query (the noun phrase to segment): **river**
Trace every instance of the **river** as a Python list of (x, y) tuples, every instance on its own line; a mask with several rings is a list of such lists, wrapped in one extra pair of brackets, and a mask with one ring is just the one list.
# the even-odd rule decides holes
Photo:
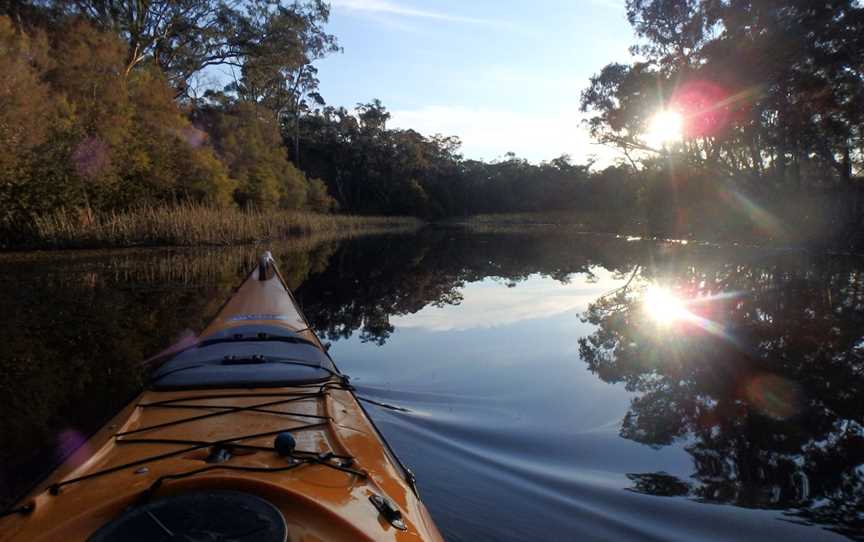
[(168, 346), (201, 330), (265, 248), (272, 250), (311, 323), (363, 398), (395, 408), (367, 404), (374, 421), (417, 477), (422, 497), (448, 540), (826, 540), (864, 537), (864, 259), (784, 250), (649, 241), (539, 229), (516, 233), (475, 233), (440, 227), (409, 235), (388, 235), (219, 249), (130, 250), (6, 255), (0, 257), (0, 323), (3, 345), (0, 360), (0, 503), (7, 505), (128, 401), (144, 382), (143, 362)]

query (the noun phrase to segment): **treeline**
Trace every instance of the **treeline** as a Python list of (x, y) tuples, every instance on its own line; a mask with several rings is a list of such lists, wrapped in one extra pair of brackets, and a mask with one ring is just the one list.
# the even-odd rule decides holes
[[(83, 221), (95, 211), (112, 211), (136, 206), (193, 201), (210, 205), (330, 211), (335, 205), (321, 180), (311, 179), (290, 163), (280, 132), (280, 119), (299, 110), (298, 97), (313, 92), (316, 84), (311, 62), (325, 53), (336, 49), (335, 39), (321, 30), (328, 17), (328, 6), (321, 2), (296, 3), (286, 7), (263, 0), (240, 2), (191, 1), (117, 2), (85, 1), (0, 2), (0, 148), (0, 219), (7, 227), (19, 225), (35, 216), (60, 209), (81, 209)], [(200, 82), (215, 65), (237, 70), (236, 82), (216, 92)]]
[(319, 93), (314, 61), (340, 50), (335, 37), (325, 32), (330, 6), (315, 0), (286, 4), (264, 0), (225, 2), (207, 0), (139, 2), (92, 0), (9, 1), (0, 5), (0, 70), (8, 82), (0, 90), (0, 144), (5, 148), (0, 163), (0, 220), (15, 228), (37, 216), (63, 209), (79, 209), (85, 222), (94, 211), (115, 211), (146, 204), (198, 202), (210, 205), (326, 211), (337, 209), (356, 214), (412, 215), (433, 218), (502, 211), (536, 211), (573, 208), (573, 202), (585, 198), (585, 185), (590, 177), (588, 166), (574, 165), (565, 157), (536, 166), (511, 155), (491, 164), (462, 159), (457, 137), (425, 136), (411, 130), (387, 129), (388, 112), (377, 99), (352, 111), (327, 106)]
[[(596, 229), (671, 236), (750, 237), (797, 240), (855, 235), (864, 201), (859, 195), (864, 161), (864, 9), (855, 0), (837, 0), (817, 5), (805, 0), (739, 2), (732, 0), (627, 0), (627, 15), (641, 42), (632, 47), (638, 62), (609, 65), (591, 80), (580, 101), (595, 139), (624, 151), (620, 163), (601, 169), (565, 156), (535, 165), (510, 153), (490, 163), (463, 158), (458, 138), (388, 128), (389, 113), (377, 99), (352, 109), (328, 106), (319, 92), (315, 61), (340, 50), (336, 37), (325, 31), (330, 6), (322, 0), (286, 3), (263, 0), (158, 0), (142, 3), (131, 0), (8, 0), (0, 4), (0, 147), (0, 218), (6, 231), (23, 229), (36, 216), (61, 210), (78, 212), (86, 223), (94, 210), (111, 212), (145, 204), (200, 203), (215, 206), (417, 216), (432, 219), (485, 213), (561, 211)], [(674, 111), (682, 123), (680, 136), (655, 142), (657, 112)]]
[(379, 100), (358, 105), (353, 112), (342, 108), (324, 107), (300, 118), (299, 130), (300, 148), (299, 161), (305, 171), (326, 181), (330, 192), (337, 200), (341, 208), (360, 213), (394, 213), (436, 218), (486, 212), (537, 211), (572, 208), (579, 199), (585, 197), (585, 189), (590, 177), (588, 165), (574, 165), (567, 156), (537, 165), (509, 154), (502, 160), (490, 163), (463, 159), (459, 152), (460, 143), (457, 137), (437, 135), (426, 137), (413, 130), (388, 129), (386, 124), (391, 116)]
[[(720, 219), (746, 221), (773, 234), (784, 229), (824, 228), (823, 234), (856, 234), (860, 228), (862, 212), (861, 184), (864, 167), (864, 8), (857, 0), (814, 1), (809, 0), (627, 0), (626, 15), (640, 41), (631, 48), (635, 61), (629, 64), (611, 63), (591, 79), (581, 98), (581, 109), (589, 115), (588, 123), (595, 139), (624, 151), (632, 167), (645, 177), (662, 176), (669, 183), (668, 195), (678, 212), (700, 214), (715, 202), (720, 208), (712, 210)], [(680, 123), (681, 138), (662, 141), (664, 126), (656, 126), (658, 111), (670, 112)]]
[[(4, 223), (16, 225), (57, 209), (79, 209), (85, 222), (91, 212), (123, 210), (135, 205), (197, 201), (208, 205), (329, 211), (336, 209), (355, 214), (410, 215), (435, 218), (504, 211), (541, 211), (593, 206), (588, 165), (574, 165), (567, 156), (537, 166), (510, 154), (492, 164), (462, 159), (459, 138), (386, 128), (390, 115), (378, 99), (349, 110), (327, 106), (318, 91), (314, 61), (339, 50), (335, 37), (323, 30), (329, 16), (328, 4), (318, 1), (285, 4), (261, 0), (224, 3), (205, 0), (150, 2), (86, 0), (68, 2), (48, 0), (39, 2), (13, 2), (0, 5), (0, 68), (9, 82), (1, 89), (0, 140), (5, 149), (0, 166), (0, 202)], [(216, 66), (231, 72), (233, 81), (213, 81)]]

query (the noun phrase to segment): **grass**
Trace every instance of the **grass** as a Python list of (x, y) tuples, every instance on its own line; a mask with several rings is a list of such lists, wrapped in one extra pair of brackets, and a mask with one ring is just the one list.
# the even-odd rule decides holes
[(35, 217), (27, 232), (15, 232), (20, 241), (14, 244), (14, 248), (40, 249), (128, 247), (135, 246), (218, 246), (253, 243), (317, 234), (335, 233), (348, 235), (376, 230), (413, 229), (421, 225), (417, 219), (406, 217), (355, 216), (276, 210), (247, 211), (231, 208), (221, 208), (197, 204), (180, 204), (165, 206), (144, 206), (120, 212), (97, 213), (89, 215), (77, 210), (65, 210)]

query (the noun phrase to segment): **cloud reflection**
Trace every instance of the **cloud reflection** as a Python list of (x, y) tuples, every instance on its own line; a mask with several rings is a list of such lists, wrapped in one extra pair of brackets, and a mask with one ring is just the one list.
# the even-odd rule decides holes
[(506, 283), (493, 279), (487, 279), (466, 285), (462, 291), (463, 300), (460, 305), (443, 307), (426, 306), (415, 314), (391, 317), (391, 323), (397, 327), (406, 328), (418, 328), (435, 332), (497, 327), (557, 315), (570, 311), (583, 311), (599, 294), (616, 286), (622, 281), (603, 271), (598, 277), (597, 282), (586, 288), (585, 284), (564, 284), (550, 277), (534, 275), (510, 289)]

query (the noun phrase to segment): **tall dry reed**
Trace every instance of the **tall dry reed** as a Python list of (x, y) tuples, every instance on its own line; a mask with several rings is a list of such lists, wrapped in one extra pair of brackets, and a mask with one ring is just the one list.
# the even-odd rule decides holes
[(26, 245), (35, 248), (97, 248), (104, 247), (224, 245), (249, 243), (321, 233), (354, 233), (371, 229), (410, 228), (419, 226), (419, 221), (409, 217), (383, 217), (319, 214), (301, 211), (229, 209), (190, 203), (166, 206), (143, 206), (124, 211), (86, 215), (76, 210), (65, 210), (33, 218), (32, 232), (27, 235)]

